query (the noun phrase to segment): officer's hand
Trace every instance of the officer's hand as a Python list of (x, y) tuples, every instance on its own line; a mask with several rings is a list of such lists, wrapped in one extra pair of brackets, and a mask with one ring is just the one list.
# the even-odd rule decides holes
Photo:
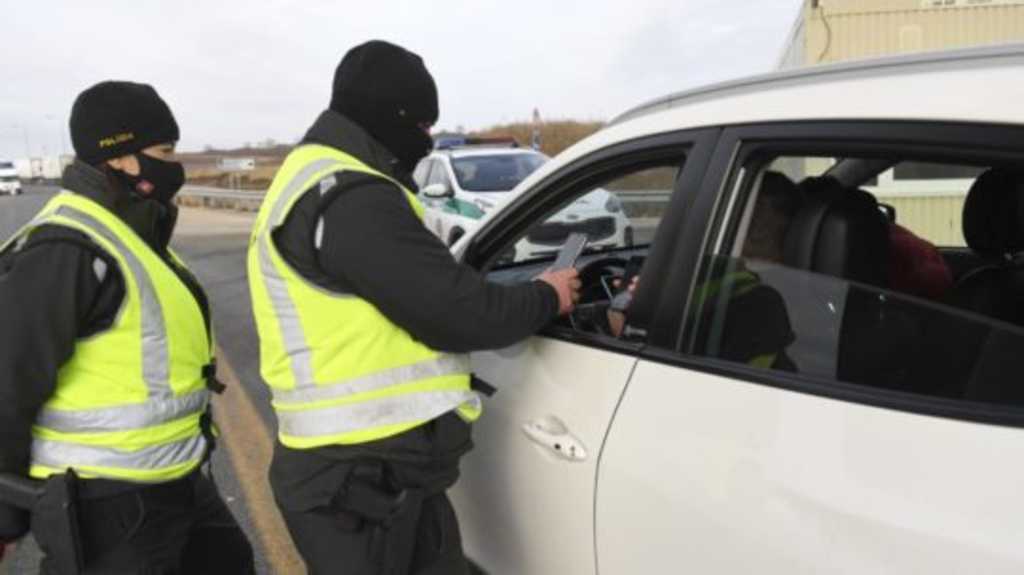
[(550, 269), (539, 275), (536, 279), (544, 282), (552, 286), (558, 294), (559, 302), (559, 315), (565, 315), (572, 311), (576, 302), (578, 302), (581, 283), (578, 277), (578, 272), (574, 267), (555, 271)]

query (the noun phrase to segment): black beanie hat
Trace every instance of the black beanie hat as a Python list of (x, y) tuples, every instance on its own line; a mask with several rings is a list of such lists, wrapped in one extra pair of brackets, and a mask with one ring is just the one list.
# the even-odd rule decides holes
[(399, 46), (381, 40), (373, 40), (351, 49), (343, 58), (335, 71), (330, 108), (357, 121), (372, 125), (381, 124), (395, 124), (415, 126), (422, 123), (434, 124), (438, 117), (438, 96), (434, 79), (426, 68), (421, 57)]
[(179, 128), (168, 106), (151, 85), (120, 81), (105, 81), (88, 88), (77, 97), (72, 108), (69, 124), (74, 151), (79, 159), (92, 165), (97, 165), (107, 160), (135, 153), (153, 145), (177, 141), (180, 137)]
[(421, 125), (433, 125), (438, 117), (438, 100), (436, 84), (419, 56), (398, 46), (382, 41), (374, 40), (351, 49), (343, 58), (335, 72), (330, 108), (358, 124), (396, 156), (404, 170), (411, 172), (419, 160), (430, 152), (433, 142)]

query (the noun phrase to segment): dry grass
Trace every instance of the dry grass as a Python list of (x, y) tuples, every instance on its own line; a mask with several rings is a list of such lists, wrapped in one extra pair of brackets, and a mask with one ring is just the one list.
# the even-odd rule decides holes
[(234, 174), (220, 170), (215, 167), (196, 168), (187, 166), (188, 182), (194, 185), (229, 188), (237, 187), (241, 189), (249, 189), (258, 190), (267, 189), (281, 163), (259, 166), (251, 171)]
[[(269, 149), (242, 148), (231, 150), (211, 150), (204, 152), (180, 153), (181, 161), (185, 163), (189, 184), (229, 188), (237, 186), (243, 189), (266, 189), (270, 184), (275, 173), (291, 148), (287, 146), (279, 146)], [(603, 122), (567, 120), (543, 122), (540, 129), (541, 137), (541, 151), (550, 156), (554, 156), (578, 141), (594, 133), (603, 126)], [(527, 146), (531, 143), (533, 129), (530, 123), (522, 122), (495, 126), (471, 133), (476, 136), (497, 137), (513, 137), (522, 145)], [(251, 157), (256, 159), (256, 168), (252, 171), (233, 174), (217, 168), (219, 158)]]
[[(580, 140), (598, 131), (604, 124), (600, 122), (587, 122), (572, 120), (556, 120), (542, 123), (540, 127), (541, 145), (541, 151), (550, 156), (556, 155)], [(512, 137), (522, 145), (529, 145), (532, 139), (533, 128), (532, 124), (524, 122), (493, 126), (470, 134), (475, 136), (490, 137)]]

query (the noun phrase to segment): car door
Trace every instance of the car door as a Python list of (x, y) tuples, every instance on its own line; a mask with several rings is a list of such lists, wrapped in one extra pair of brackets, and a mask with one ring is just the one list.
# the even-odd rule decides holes
[[(1020, 390), (1024, 329), (900, 287), (893, 281), (907, 270), (872, 279), (870, 271), (893, 256), (893, 242), (869, 253), (857, 252), (879, 230), (869, 208), (878, 198), (877, 177), (841, 182), (844, 172), (924, 162), (951, 171), (1024, 165), (1024, 129), (948, 124), (850, 122), (785, 124), (730, 129), (724, 133), (693, 215), (709, 223), (706, 234), (688, 230), (703, 252), (700, 265), (681, 269), (665, 286), (688, 304), (675, 350), (649, 349), (637, 364), (606, 441), (597, 481), (597, 557), (601, 575), (665, 572), (726, 573), (1018, 573), (1024, 571), (1024, 495), (1024, 395)], [(790, 247), (810, 249), (810, 263), (798, 265), (791, 253), (754, 258), (747, 238), (756, 237), (775, 216), (759, 201), (794, 193), (800, 197), (779, 237)], [(945, 200), (936, 193), (895, 195), (896, 223), (925, 238)], [(831, 257), (865, 260), (864, 269), (831, 272)], [(764, 350), (742, 353), (786, 330), (765, 362)], [(831, 232), (806, 231), (808, 213)], [(768, 191), (768, 180), (781, 184), (782, 192)]]
[[(505, 349), (472, 354), (474, 375), (497, 391), (485, 401), (484, 415), (474, 426), (475, 449), (463, 460), (461, 479), (451, 493), (461, 522), (466, 555), (490, 574), (552, 573), (593, 575), (596, 571), (594, 548), (594, 486), (601, 449), (618, 402), (636, 364), (637, 343), (584, 332), (563, 319), (540, 334)], [(712, 145), (689, 132), (610, 148), (563, 169), (522, 195), (502, 217), (475, 237), (469, 262), (484, 267), (568, 203), (607, 182), (656, 181), (665, 203), (655, 212), (648, 206), (648, 238), (654, 235), (661, 213), (671, 198), (674, 206), (698, 178)], [(521, 258), (490, 270), (492, 281), (527, 281), (546, 268), (554, 258), (554, 251), (537, 259)], [(647, 246), (622, 246), (621, 256), (648, 252)], [(671, 224), (663, 245), (671, 246)]]

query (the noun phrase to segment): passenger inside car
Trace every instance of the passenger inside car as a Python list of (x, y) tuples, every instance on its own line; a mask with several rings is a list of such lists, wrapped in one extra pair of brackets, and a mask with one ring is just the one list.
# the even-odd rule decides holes
[[(878, 209), (878, 219), (887, 223), (886, 268), (884, 274), (876, 276), (871, 283), (899, 292), (940, 302), (948, 295), (953, 283), (952, 272), (936, 246), (890, 218)], [(799, 185), (803, 195), (855, 194), (863, 198), (870, 197), (869, 193), (861, 189), (844, 187), (836, 178), (828, 176), (806, 178)], [(874, 257), (883, 257), (880, 250)]]
[(953, 286), (953, 276), (949, 266), (935, 245), (918, 236), (908, 229), (892, 221), (889, 227), (890, 256), (888, 265), (890, 285), (892, 290), (940, 302), (947, 297)]

